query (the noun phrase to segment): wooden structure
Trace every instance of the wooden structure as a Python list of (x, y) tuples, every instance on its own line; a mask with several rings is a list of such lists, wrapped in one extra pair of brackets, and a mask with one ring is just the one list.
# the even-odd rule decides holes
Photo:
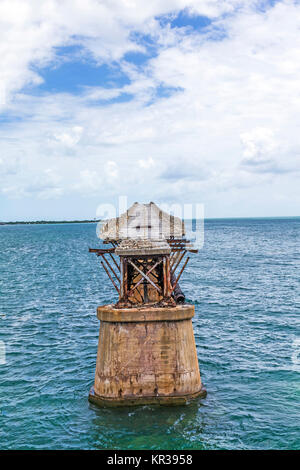
[(179, 285), (180, 278), (189, 260), (188, 253), (197, 252), (185, 238), (184, 225), (181, 220), (163, 212), (153, 203), (143, 205), (135, 203), (125, 214), (104, 224), (99, 235), (108, 247), (89, 249), (97, 254), (106, 273), (118, 293), (118, 302), (114, 305), (97, 307), (98, 317), (101, 321), (95, 381), (89, 396), (90, 401), (107, 406), (124, 404), (159, 403), (175, 404), (185, 402), (192, 397), (206, 394), (202, 387), (199, 370), (191, 319), (194, 314), (194, 305), (184, 305), (185, 297)]

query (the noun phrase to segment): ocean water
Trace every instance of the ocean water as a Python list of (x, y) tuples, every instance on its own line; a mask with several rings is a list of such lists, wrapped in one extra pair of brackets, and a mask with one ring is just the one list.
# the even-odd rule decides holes
[[(300, 395), (299, 371), (300, 334), (299, 330), (300, 218), (288, 219), (242, 219), (206, 220), (205, 225), (205, 244), (199, 254), (192, 256), (181, 283), (188, 301), (196, 305), (196, 314), (193, 322), (202, 379), (208, 391), (207, 399), (193, 401), (190, 405), (170, 408), (148, 407), (113, 409), (100, 409), (88, 403), (87, 396), (94, 379), (99, 323), (96, 317), (96, 306), (115, 300), (115, 292), (95, 255), (88, 253), (88, 247), (98, 247), (95, 224), (11, 226), (0, 226), (0, 365), (0, 449), (299, 449)], [(6, 363), (2, 356), (5, 345)]]

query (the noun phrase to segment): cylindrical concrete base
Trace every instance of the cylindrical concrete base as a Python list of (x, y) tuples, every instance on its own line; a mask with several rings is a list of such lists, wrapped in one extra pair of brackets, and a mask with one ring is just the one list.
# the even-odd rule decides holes
[(182, 404), (198, 396), (205, 396), (206, 392), (201, 383), (191, 317), (194, 315), (194, 305), (184, 305), (160, 308), (155, 307), (143, 308), (117, 309), (112, 305), (98, 307), (98, 317), (101, 321), (95, 379), (94, 387), (90, 391), (89, 400), (101, 406), (111, 406), (147, 404), (162, 404), (173, 405)]

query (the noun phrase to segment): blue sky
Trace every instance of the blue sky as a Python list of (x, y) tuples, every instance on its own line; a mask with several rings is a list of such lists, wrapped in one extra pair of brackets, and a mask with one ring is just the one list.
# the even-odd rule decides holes
[(127, 195), (129, 203), (154, 201), (160, 203), (203, 203), (207, 217), (273, 216), (299, 215), (299, 89), (300, 77), (299, 2), (291, 0), (276, 1), (202, 0), (128, 1), (68, 0), (62, 3), (57, 0), (3, 0), (0, 5), (0, 181), (0, 220), (95, 218), (99, 204), (117, 202), (119, 195)]

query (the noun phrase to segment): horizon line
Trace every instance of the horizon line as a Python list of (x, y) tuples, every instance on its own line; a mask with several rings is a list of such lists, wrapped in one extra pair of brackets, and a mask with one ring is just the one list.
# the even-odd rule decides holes
[[(74, 223), (97, 223), (103, 221), (100, 219), (79, 219), (65, 220), (67, 219), (59, 220), (49, 220), (42, 219), (38, 220), (29, 220), (7, 221), (0, 221), (0, 225), (23, 224), (53, 224)], [(204, 220), (221, 220), (244, 219), (291, 219), (300, 218), (300, 215), (296, 216), (238, 216), (216, 217), (204, 217)], [(187, 220), (196, 220), (194, 219), (184, 219)], [(110, 219), (102, 219), (105, 221)]]

